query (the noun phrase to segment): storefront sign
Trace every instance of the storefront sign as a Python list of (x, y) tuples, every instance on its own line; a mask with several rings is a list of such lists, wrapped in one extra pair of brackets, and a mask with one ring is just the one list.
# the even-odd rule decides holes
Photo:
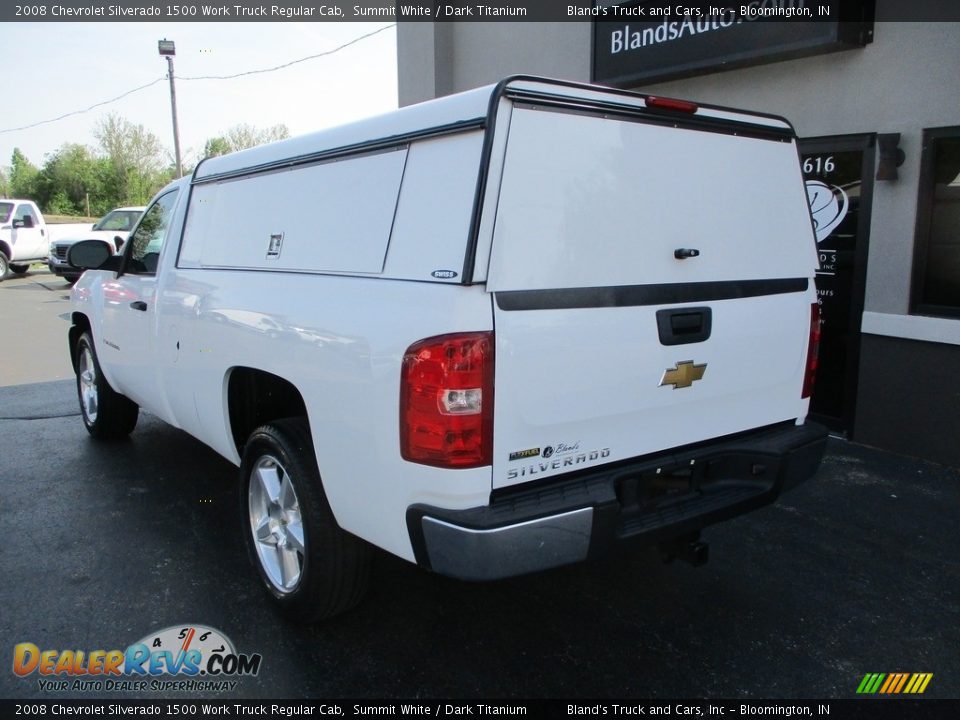
[(873, 177), (874, 148), (872, 135), (810, 139), (800, 140), (801, 159), (819, 258), (816, 285), (821, 314), (820, 362), (810, 409), (817, 419), (836, 431), (848, 432), (852, 429), (859, 361), (860, 327), (863, 305)]
[(614, 5), (598, 0), (593, 28), (592, 80), (622, 87), (677, 78), (864, 46), (872, 40), (874, 0), (743, 0), (739, 3), (695, 1), (679, 4), (643, 0)]

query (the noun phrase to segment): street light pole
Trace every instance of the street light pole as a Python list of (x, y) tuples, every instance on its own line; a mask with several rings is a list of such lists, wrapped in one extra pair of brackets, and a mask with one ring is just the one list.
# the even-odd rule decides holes
[(182, 177), (182, 168), (176, 99), (173, 56), (175, 55), (175, 46), (174, 42), (165, 39), (158, 42), (158, 51), (161, 56), (165, 56), (168, 64), (168, 75), (170, 87), (171, 106), (175, 152), (176, 168), (177, 178)]

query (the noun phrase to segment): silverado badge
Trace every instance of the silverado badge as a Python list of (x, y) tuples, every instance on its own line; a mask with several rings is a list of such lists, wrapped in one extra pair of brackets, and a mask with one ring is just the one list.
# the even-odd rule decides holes
[(695, 365), (691, 359), (690, 361), (686, 361), (678, 362), (675, 367), (665, 370), (660, 382), (659, 386), (673, 385), (675, 389), (690, 387), (692, 383), (703, 378), (707, 363)]

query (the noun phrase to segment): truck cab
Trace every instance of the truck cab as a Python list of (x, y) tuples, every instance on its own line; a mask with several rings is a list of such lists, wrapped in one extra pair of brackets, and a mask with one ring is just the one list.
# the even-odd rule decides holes
[(49, 240), (47, 236), (47, 228), (42, 214), (34, 202), (28, 200), (10, 199), (0, 199), (0, 281), (10, 272), (17, 274), (24, 274), (32, 262), (44, 259)]

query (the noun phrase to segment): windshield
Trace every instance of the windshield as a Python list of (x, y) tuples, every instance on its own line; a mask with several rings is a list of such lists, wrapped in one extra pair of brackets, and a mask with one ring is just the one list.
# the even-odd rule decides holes
[(0, 203), (0, 222), (8, 222), (11, 212), (13, 208), (13, 203)]
[(135, 210), (125, 210), (121, 211), (117, 210), (109, 213), (100, 220), (93, 226), (92, 230), (115, 231), (129, 232), (138, 220), (143, 211)]

